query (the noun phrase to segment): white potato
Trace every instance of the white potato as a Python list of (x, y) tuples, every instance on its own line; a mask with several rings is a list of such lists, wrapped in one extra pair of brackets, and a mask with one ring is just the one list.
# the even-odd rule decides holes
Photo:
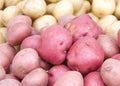
[(4, 0), (0, 0), (0, 9), (2, 9), (4, 5)]
[(116, 39), (118, 38), (118, 32), (120, 28), (120, 21), (115, 21), (115, 22), (108, 26), (107, 27), (105, 31), (106, 34), (111, 36)]
[(68, 14), (73, 14), (73, 7), (72, 3), (66, 0), (61, 0), (63, 1), (59, 1), (55, 6), (53, 10), (53, 14), (58, 21), (60, 18), (61, 17)]
[(5, 1), (5, 5), (6, 7), (9, 6), (17, 5), (21, 0), (3, 0)]
[(98, 22), (99, 18), (95, 15), (92, 13), (88, 13), (89, 16), (96, 22)]
[(1, 26), (0, 31), (2, 34), (4, 40), (6, 41), (7, 37), (7, 28), (6, 27), (2, 27)]
[(3, 11), (1, 9), (0, 11), (0, 27), (4, 26), (3, 25), (2, 21), (2, 17), (3, 13), (2, 15)]
[(117, 18), (113, 15), (107, 15), (103, 17), (98, 21), (98, 25), (104, 30), (102, 31), (105, 31), (107, 26), (111, 25), (113, 22), (117, 21)]
[(115, 11), (115, 15), (119, 20), (120, 18), (120, 0), (117, 2), (117, 5)]
[(51, 14), (52, 14), (54, 8), (56, 4), (57, 3), (51, 3), (47, 5), (47, 9), (46, 13)]
[(82, 5), (82, 6), (77, 13), (74, 14), (77, 16), (87, 13), (91, 10), (91, 5), (89, 1), (84, 1)]
[(21, 14), (21, 13), (20, 9), (16, 6), (9, 6), (3, 10), (2, 21), (3, 19), (3, 25), (4, 23), (5, 27), (9, 20), (10, 20), (16, 16), (20, 14)]
[(51, 3), (56, 2), (61, 1), (59, 0), (45, 0), (48, 2), (53, 2)]
[(22, 10), (23, 5), (24, 1), (20, 1), (16, 6), (20, 9)]
[(101, 17), (106, 16), (104, 15), (112, 14), (114, 12), (116, 5), (115, 0), (93, 0), (92, 5), (92, 11), (96, 16)]
[(45, 0), (24, 0), (23, 6), (22, 9), (23, 14), (24, 14), (31, 17), (33, 19), (35, 19), (45, 14), (47, 6), (46, 7), (46, 3)]
[(51, 25), (56, 24), (57, 21), (56, 20), (54, 16), (50, 15), (45, 15), (43, 16), (38, 18), (33, 22), (33, 26), (39, 33), (40, 31), (40, 30)]

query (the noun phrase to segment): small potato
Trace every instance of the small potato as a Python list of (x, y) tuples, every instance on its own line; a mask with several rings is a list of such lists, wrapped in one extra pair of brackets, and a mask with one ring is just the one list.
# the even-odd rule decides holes
[(4, 79), (5, 78), (6, 72), (4, 68), (2, 67), (4, 66), (0, 66), (0, 80)]
[(117, 0), (117, 5), (115, 11), (115, 13), (114, 13), (117, 18), (120, 19), (120, 0)]
[(98, 21), (98, 24), (103, 30), (105, 33), (107, 26), (108, 26), (117, 21), (117, 18), (113, 15), (107, 15), (103, 17)]
[(24, 0), (24, 2), (22, 6), (23, 6), (22, 9), (23, 14), (24, 14), (32, 18), (33, 19), (35, 19), (45, 14), (46, 10), (46, 6), (47, 8), (45, 0)]
[(3, 8), (5, 0), (4, 2), (4, 0), (0, 0), (0, 10)]
[(1, 27), (0, 30), (0, 31), (2, 35), (4, 40), (6, 41), (7, 39), (7, 30), (9, 30), (5, 27)]
[(89, 72), (97, 70), (101, 65), (103, 63), (104, 59), (104, 52), (101, 46), (97, 41), (95, 38), (89, 37), (80, 37), (82, 38), (78, 38), (80, 39), (78, 40), (73, 44), (68, 52), (67, 57), (67, 63), (70, 69), (71, 68), (73, 70), (79, 71), (80, 72), (84, 75), (88, 74)]
[(24, 23), (19, 22), (21, 23), (17, 23), (13, 26), (8, 29), (7, 38), (7, 42), (12, 45), (15, 46), (20, 44), (24, 39), (30, 35), (32, 31), (31, 26)]
[(5, 5), (6, 7), (11, 6), (17, 5), (21, 0), (5, 0)]
[(105, 60), (101, 67), (101, 71), (100, 69), (101, 76), (104, 82), (107, 86), (120, 86), (120, 72), (119, 74), (120, 70), (120, 61), (115, 59), (111, 59), (113, 58)]
[(106, 31), (105, 29), (105, 34), (108, 35), (112, 36), (113, 38), (117, 40), (118, 38), (118, 32), (120, 29), (120, 21), (116, 21), (111, 24), (112, 25), (107, 26)]
[(95, 15), (92, 13), (88, 13), (89, 16), (97, 23), (99, 20), (99, 18)]
[(47, 9), (46, 13), (51, 14), (52, 14), (54, 8), (56, 4), (57, 3), (51, 3), (47, 5)]
[(60, 77), (59, 78), (55, 83), (53, 86), (84, 86), (84, 83), (83, 78), (80, 72), (74, 71), (69, 71), (65, 73)]
[(105, 55), (105, 58), (110, 58), (116, 54), (120, 53), (119, 52), (119, 49), (117, 40), (116, 40), (112, 37), (108, 35), (99, 35), (97, 39), (97, 40), (102, 47), (104, 51)]
[(92, 3), (92, 12), (98, 17), (102, 17), (106, 15), (113, 14), (113, 13), (115, 10), (116, 5), (115, 0), (93, 0)]
[(0, 10), (0, 27), (4, 26), (3, 25), (2, 17), (3, 13), (3, 10)]
[(73, 14), (74, 10), (73, 6), (71, 2), (66, 0), (62, 0), (58, 2), (55, 6), (53, 10), (53, 13), (52, 13), (55, 17), (58, 21), (60, 18), (61, 17), (68, 14)]
[(12, 73), (20, 79), (23, 79), (28, 73), (36, 68), (38, 68), (40, 66), (39, 63), (39, 57), (37, 51), (33, 50), (35, 49), (30, 48), (27, 48), (20, 50), (15, 56), (12, 62), (11, 67)]
[(80, 16), (80, 15), (88, 13), (91, 9), (91, 5), (90, 2), (85, 0), (82, 4), (81, 8), (78, 10), (79, 11), (75, 13), (76, 16)]
[(64, 72), (65, 73), (70, 70), (69, 69), (67, 66), (63, 65), (55, 65), (57, 66), (53, 66), (48, 72), (49, 79), (48, 82), (48, 86), (53, 86), (57, 79), (58, 80), (63, 74), (64, 76)]
[(50, 15), (45, 15), (43, 16), (38, 18), (33, 22), (33, 26), (36, 30), (36, 31), (40, 32), (41, 30), (42, 29), (50, 26), (56, 24), (57, 21), (56, 20), (54, 16)]
[(89, 74), (84, 77), (84, 86), (106, 86), (103, 81), (99, 72), (95, 71), (94, 72), (90, 72)]
[(0, 81), (0, 86), (22, 86), (22, 85), (18, 80), (12, 79), (4, 79)]
[(43, 31), (42, 30), (41, 37), (41, 43), (37, 50), (38, 50), (39, 53), (42, 58), (49, 63), (54, 64), (54, 65), (57, 64), (62, 64), (60, 63), (64, 62), (66, 55), (67, 50), (69, 49), (72, 43), (72, 37), (69, 32), (69, 31), (66, 30), (66, 29), (59, 25), (53, 25), (47, 28)]
[(16, 16), (20, 14), (21, 14), (21, 13), (20, 9), (16, 6), (9, 6), (3, 10), (2, 21), (3, 19), (3, 24), (6, 26), (9, 21)]
[(29, 73), (23, 78), (22, 82), (21, 82), (23, 86), (47, 86), (48, 82), (48, 75), (46, 71), (41, 68), (36, 68), (38, 69), (35, 69)]
[(17, 23), (23, 23), (27, 24), (31, 26), (32, 25), (32, 21), (30, 17), (25, 15), (18, 15), (16, 16), (10, 20), (7, 24), (7, 27), (8, 29), (13, 26)]

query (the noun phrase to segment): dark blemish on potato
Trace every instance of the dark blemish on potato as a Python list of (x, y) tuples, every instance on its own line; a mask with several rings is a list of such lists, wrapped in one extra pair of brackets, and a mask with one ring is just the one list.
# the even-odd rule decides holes
[(48, 72), (48, 76), (53, 77), (53, 74), (49, 73)]
[(62, 42), (64, 41), (60, 42), (60, 45), (63, 45), (64, 42)]
[(17, 72), (20, 73), (24, 73), (24, 68), (21, 66), (20, 65), (17, 69)]
[(83, 38), (84, 37), (88, 35), (87, 31), (86, 33), (82, 34)]

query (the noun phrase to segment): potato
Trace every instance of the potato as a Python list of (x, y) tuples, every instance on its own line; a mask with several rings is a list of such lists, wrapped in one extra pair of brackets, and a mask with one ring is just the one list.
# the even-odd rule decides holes
[(68, 14), (73, 14), (74, 10), (72, 3), (66, 0), (62, 0), (58, 2), (55, 6), (53, 10), (53, 13), (52, 13), (57, 20), (61, 19), (59, 18), (61, 17)]
[(111, 57), (114, 59), (120, 60), (120, 54), (117, 54)]
[(47, 2), (51, 2), (52, 3), (60, 1), (61, 0), (46, 0)]
[(33, 36), (26, 37), (22, 42), (20, 46), (20, 49), (28, 48), (32, 48), (36, 50), (37, 50), (37, 49), (39, 46), (41, 42), (41, 36), (39, 35), (31, 35)]
[(32, 25), (32, 21), (30, 17), (25, 15), (18, 15), (16, 16), (9, 21), (7, 25), (7, 27), (8, 29), (13, 26), (17, 23), (24, 23), (30, 25)]
[(54, 64), (61, 64), (65, 59), (67, 50), (69, 49), (72, 43), (72, 37), (68, 31), (66, 29), (59, 25), (53, 25), (47, 28), (43, 31), (42, 30), (41, 37), (41, 43), (37, 50), (38, 50), (39, 53), (42, 58), (49, 63)]
[(5, 0), (5, 5), (6, 7), (11, 6), (17, 5), (21, 0)]
[(4, 2), (4, 0), (0, 0), (0, 10), (3, 8), (5, 0)]
[(95, 71), (94, 72), (90, 72), (89, 74), (84, 77), (84, 86), (106, 86), (103, 81), (99, 72)]
[(117, 18), (120, 19), (120, 0), (118, 0), (117, 3), (115, 11), (115, 13), (114, 13)]
[(3, 43), (5, 43), (5, 39), (3, 37), (2, 33), (0, 31), (0, 44)]
[(22, 86), (22, 85), (18, 80), (12, 79), (4, 79), (0, 81), (0, 86)]
[(45, 0), (24, 0), (23, 6), (22, 9), (23, 14), (24, 14), (31, 17), (33, 19), (35, 19), (45, 14), (46, 10), (46, 6), (47, 8)]
[(6, 7), (3, 11), (2, 20), (3, 20), (3, 24), (6, 26), (9, 21), (16, 16), (20, 14), (21, 14), (21, 13), (20, 9), (16, 6), (10, 6)]
[(120, 21), (115, 21), (115, 22), (108, 26), (107, 27), (105, 31), (105, 34), (108, 35), (112, 36), (113, 38), (117, 40), (118, 38), (118, 32), (120, 28)]
[(63, 65), (55, 65), (57, 66), (53, 66), (48, 72), (49, 79), (48, 82), (48, 86), (53, 86), (57, 79), (58, 80), (63, 74), (64, 76), (64, 72), (65, 73), (70, 70), (69, 69), (67, 66)]
[(78, 40), (80, 37), (88, 36), (92, 37), (97, 38), (98, 35), (103, 34), (103, 33), (102, 29), (98, 26), (96, 22), (92, 20), (92, 19), (88, 14), (84, 14), (82, 15), (77, 17), (73, 19), (65, 25), (65, 28), (70, 31), (70, 32), (72, 36), (74, 41)]
[(99, 20), (99, 18), (97, 16), (90, 12), (90, 13), (87, 14), (97, 23)]
[(2, 36), (5, 41), (7, 40), (7, 28), (5, 27), (1, 27), (0, 30), (0, 32)]
[(41, 30), (42, 29), (46, 27), (48, 27), (52, 25), (56, 24), (57, 21), (56, 20), (54, 16), (50, 15), (45, 15), (43, 16), (38, 18), (33, 22), (33, 26), (36, 30), (36, 31), (40, 32)]
[(23, 3), (24, 5), (24, 0), (22, 0), (18, 3), (17, 4), (16, 6), (22, 11)]
[(105, 58), (110, 58), (116, 54), (120, 53), (119, 52), (119, 49), (117, 40), (116, 40), (112, 37), (108, 35), (99, 35), (97, 39), (97, 40), (102, 47), (104, 51), (105, 55)]
[(46, 71), (41, 68), (36, 68), (38, 69), (35, 69), (29, 73), (25, 76), (21, 83), (22, 83), (23, 86), (47, 86), (48, 80), (48, 75)]
[(47, 5), (47, 8), (46, 13), (51, 14), (52, 14), (54, 8), (56, 4), (57, 3), (51, 3)]
[(88, 13), (91, 9), (91, 5), (90, 2), (85, 0), (82, 5), (81, 8), (78, 10), (79, 11), (74, 14), (77, 16)]
[(113, 15), (107, 15), (103, 17), (98, 21), (98, 24), (103, 30), (105, 33), (107, 26), (108, 26), (117, 21), (117, 18)]
[(98, 17), (102, 17), (110, 14), (114, 14), (113, 13), (115, 10), (116, 5), (115, 0), (93, 0), (92, 5), (92, 12)]
[(13, 74), (6, 74), (4, 79), (13, 79), (18, 80)]
[(33, 50), (35, 49), (30, 48), (26, 48), (21, 50), (15, 55), (15, 56), (12, 62), (11, 67), (12, 73), (20, 79), (23, 79), (30, 71), (34, 70), (34, 69), (39, 67), (39, 57), (37, 51)]
[(65, 73), (60, 77), (59, 78), (55, 83), (53, 86), (84, 86), (83, 79), (83, 78), (80, 72), (74, 71), (69, 71)]
[(97, 41), (97, 40), (91, 37), (80, 37), (82, 38), (78, 38), (80, 39), (78, 40), (73, 44), (68, 52), (67, 57), (67, 63), (70, 69), (71, 68), (72, 70), (76, 70), (80, 72), (84, 75), (89, 73), (89, 72), (97, 70), (101, 65), (103, 63), (104, 57), (104, 52), (101, 46)]
[(101, 67), (101, 71), (100, 69), (101, 76), (104, 82), (107, 86), (120, 86), (120, 72), (119, 74), (120, 70), (120, 61), (115, 59), (111, 59), (113, 58), (105, 60)]
[(5, 70), (2, 65), (1, 67), (0, 65), (0, 80), (4, 79), (6, 74)]
[(16, 23), (15, 25), (8, 29), (7, 38), (7, 42), (12, 45), (15, 46), (15, 45), (19, 45), (24, 39), (30, 35), (32, 30), (30, 25), (28, 25), (24, 23), (19, 22), (21, 23)]
[(2, 17), (3, 13), (2, 9), (1, 11), (0, 9), (0, 27), (4, 26), (3, 25)]

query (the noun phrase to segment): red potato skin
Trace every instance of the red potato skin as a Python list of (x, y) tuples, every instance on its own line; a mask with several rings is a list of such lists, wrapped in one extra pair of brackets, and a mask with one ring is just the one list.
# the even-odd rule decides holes
[(80, 72), (76, 71), (69, 71), (65, 73), (55, 82), (56, 83), (52, 86), (84, 86), (84, 83), (83, 78)]
[(0, 80), (4, 79), (6, 74), (5, 69), (4, 70), (3, 66), (0, 65)]
[(60, 78), (58, 77), (60, 77), (65, 73), (70, 70), (67, 66), (63, 65), (55, 65), (57, 66), (53, 66), (48, 72), (49, 79), (48, 84), (48, 86), (53, 86), (56, 80)]
[(117, 54), (112, 57), (114, 59), (120, 60), (120, 54)]
[(102, 65), (101, 68), (100, 73), (102, 78), (104, 82), (107, 86), (120, 86), (120, 61), (112, 58), (108, 58), (110, 59), (106, 59)]
[(0, 86), (22, 86), (22, 85), (18, 80), (12, 79), (4, 79), (0, 81)]
[(88, 14), (84, 14), (82, 15), (81, 15), (77, 17), (76, 17), (69, 22), (64, 26), (67, 30), (69, 30), (72, 36), (73, 36), (73, 40), (76, 41), (77, 40), (81, 37), (88, 36), (96, 38), (99, 36), (97, 35), (103, 34), (103, 29), (102, 31), (101, 27), (98, 26), (94, 20), (92, 20), (92, 19)]
[(43, 31), (42, 30), (41, 37), (41, 43), (38, 49), (37, 49), (39, 53), (39, 54), (43, 59), (49, 63), (54, 64), (54, 65), (63, 63), (63, 60), (64, 62), (66, 56), (66, 52), (70, 47), (72, 43), (72, 37), (68, 31), (61, 26), (59, 25), (53, 25), (49, 27)]
[(20, 49), (28, 48), (32, 48), (36, 50), (37, 50), (37, 49), (39, 46), (41, 42), (41, 36), (39, 35), (33, 35), (31, 36), (30, 36), (24, 39), (21, 44), (20, 47)]
[(68, 52), (67, 57), (67, 62), (68, 66), (73, 70), (76, 70), (80, 72), (84, 75), (85, 75), (90, 72), (93, 71), (97, 70), (101, 65), (103, 63), (104, 57), (104, 52), (102, 48), (98, 42), (97, 41), (97, 40), (91, 37), (82, 37), (73, 44)]
[(19, 15), (15, 17), (8, 22), (7, 27), (8, 29), (15, 25), (17, 23), (24, 23), (29, 25), (30, 27), (32, 25), (32, 21), (30, 17), (25, 15)]
[(110, 36), (106, 35), (99, 35), (97, 39), (97, 40), (102, 47), (104, 51), (105, 55), (105, 58), (110, 58), (116, 54), (120, 53), (119, 52), (119, 48), (118, 45), (117, 40), (116, 40)]
[(106, 86), (103, 81), (101, 77), (100, 73), (95, 71), (96, 72), (91, 72), (87, 75), (84, 77), (84, 86)]
[(18, 80), (17, 77), (16, 77), (12, 74), (6, 74), (4, 79), (13, 79)]
[(35, 49), (30, 48), (27, 48), (20, 50), (15, 56), (12, 62), (11, 66), (11, 70), (14, 75), (20, 79), (23, 79), (27, 73), (28, 74), (30, 71), (34, 70), (34, 69), (39, 67), (40, 66), (39, 63), (39, 57), (37, 51), (33, 50)]
[(8, 43), (14, 46), (17, 45), (19, 45), (24, 39), (30, 35), (32, 30), (31, 28), (32, 27), (28, 25), (23, 23), (16, 23), (15, 25), (8, 29), (7, 40)]
[(24, 77), (24, 78), (21, 83), (22, 83), (23, 86), (47, 86), (48, 82), (48, 75), (46, 71), (41, 68), (38, 68), (32, 71)]

